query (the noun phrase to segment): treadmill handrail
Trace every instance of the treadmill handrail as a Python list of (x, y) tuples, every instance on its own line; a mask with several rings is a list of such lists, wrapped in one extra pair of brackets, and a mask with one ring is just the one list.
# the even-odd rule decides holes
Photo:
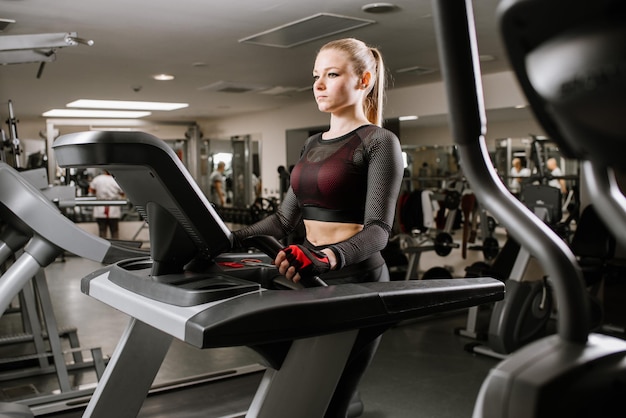
[[(499, 301), (504, 298), (504, 282), (491, 278), (480, 278), (378, 282), (308, 288), (296, 291), (255, 289), (191, 305), (174, 305), (161, 296), (168, 291), (166, 284), (154, 284), (148, 268), (126, 271), (127, 261), (100, 268), (81, 280), (81, 291), (149, 325), (199, 348), (253, 345), (304, 338), (355, 329), (394, 324), (402, 320)], [(146, 281), (158, 288), (152, 294), (136, 292), (132, 287), (123, 285), (123, 281), (129, 282)], [(169, 290), (179, 292), (175, 284)], [(193, 293), (194, 284), (189, 283)]]
[(83, 230), (62, 214), (58, 208), (36, 188), (20, 175), (15, 169), (4, 162), (0, 162), (0, 217), (13, 228), (28, 236), (38, 235), (59, 248), (79, 256), (95, 261), (107, 263), (118, 261), (125, 258), (146, 255), (145, 251), (116, 246), (109, 241)]

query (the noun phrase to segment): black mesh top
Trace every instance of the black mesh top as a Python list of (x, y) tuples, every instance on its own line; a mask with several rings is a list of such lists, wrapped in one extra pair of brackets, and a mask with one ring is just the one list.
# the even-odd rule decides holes
[(346, 266), (366, 259), (386, 246), (395, 215), (395, 209), (403, 173), (403, 166), (399, 140), (392, 132), (374, 125), (364, 125), (345, 135), (332, 139), (322, 139), (321, 133), (311, 136), (305, 143), (300, 159), (291, 173), (291, 186), (276, 213), (251, 226), (235, 232), (237, 238), (242, 239), (248, 236), (264, 234), (282, 238), (294, 230), (302, 219), (311, 219), (336, 222), (346, 222), (363, 224), (363, 230), (349, 239), (329, 246), (338, 255), (338, 266)]

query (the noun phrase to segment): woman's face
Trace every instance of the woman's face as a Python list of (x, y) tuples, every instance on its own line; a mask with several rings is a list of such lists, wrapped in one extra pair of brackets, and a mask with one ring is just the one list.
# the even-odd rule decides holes
[(364, 80), (355, 73), (350, 62), (344, 53), (335, 49), (327, 49), (319, 52), (316, 59), (313, 72), (314, 80), (313, 88), (314, 94), (319, 110), (323, 112), (336, 113), (340, 113), (344, 110), (357, 106), (361, 106), (365, 89), (363, 85), (370, 80)]

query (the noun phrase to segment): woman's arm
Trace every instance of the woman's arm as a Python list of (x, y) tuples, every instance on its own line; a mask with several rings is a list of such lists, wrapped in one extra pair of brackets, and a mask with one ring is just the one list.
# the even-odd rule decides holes
[(255, 235), (269, 235), (281, 239), (292, 233), (301, 221), (302, 217), (300, 208), (297, 201), (296, 196), (290, 187), (283, 200), (275, 213), (253, 224), (233, 232), (235, 236), (240, 242), (247, 237)]

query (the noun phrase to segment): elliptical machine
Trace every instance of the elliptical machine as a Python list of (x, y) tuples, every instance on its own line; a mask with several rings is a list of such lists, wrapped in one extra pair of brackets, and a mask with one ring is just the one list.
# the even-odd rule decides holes
[[(505, 282), (506, 290), (506, 298), (494, 304), (485, 330), (485, 326), (479, 326), (479, 307), (470, 308), (465, 328), (455, 330), (459, 335), (485, 341), (468, 343), (464, 348), (468, 351), (503, 359), (511, 353), (532, 341), (545, 336), (550, 332), (549, 323), (553, 313), (553, 295), (546, 277), (532, 280), (524, 280), (527, 268), (531, 260), (531, 253), (513, 238), (509, 236), (501, 251), (491, 265), (479, 262), (466, 268), (466, 277), (492, 276)], [(560, 190), (546, 185), (528, 185), (522, 191), (521, 200), (537, 217), (553, 229), (562, 216)]]
[[(591, 333), (588, 300), (581, 270), (573, 253), (559, 236), (506, 191), (489, 161), (484, 142), (485, 121), (478, 55), (470, 0), (442, 1), (433, 0), (433, 6), (442, 67), (449, 100), (452, 130), (466, 176), (487, 207), (522, 245), (539, 260), (551, 280), (559, 308), (558, 334), (538, 340), (521, 348), (493, 369), (483, 384), (474, 409), (473, 417), (549, 417), (553, 416), (602, 417), (623, 416), (624, 381), (626, 377), (626, 341), (609, 336)], [(624, 167), (626, 125), (623, 118), (626, 78), (623, 68), (623, 52), (626, 48), (626, 5), (618, 0), (587, 2), (580, 0), (504, 0), (497, 11), (501, 29), (512, 66), (537, 118), (549, 134), (569, 156), (583, 160), (584, 176), (603, 220), (622, 233), (616, 235), (626, 243), (626, 197), (619, 191), (612, 169)]]

